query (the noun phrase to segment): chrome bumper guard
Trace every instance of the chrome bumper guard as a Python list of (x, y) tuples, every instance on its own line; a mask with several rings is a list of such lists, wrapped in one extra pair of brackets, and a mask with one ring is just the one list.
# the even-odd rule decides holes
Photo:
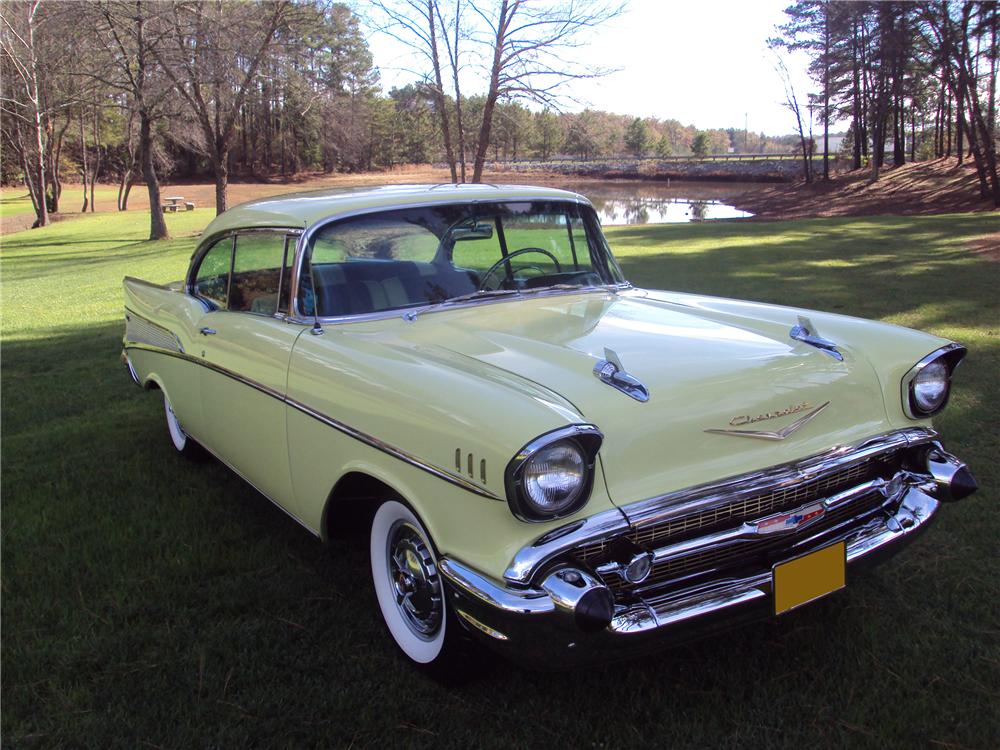
[[(527, 586), (494, 580), (446, 555), (439, 566), (447, 581), (453, 609), (472, 634), (516, 661), (549, 666), (615, 659), (648, 652), (745, 622), (773, 616), (771, 569), (747, 571), (744, 577), (722, 577), (687, 587), (677, 580), (638, 590), (626, 601), (615, 601), (607, 585), (608, 571), (591, 571), (571, 560), (553, 561), (537, 585)], [(787, 536), (788, 545), (780, 551), (781, 559), (790, 559), (840, 541), (846, 545), (848, 575), (895, 553), (926, 528), (942, 501), (960, 499), (976, 488), (970, 470), (927, 436), (926, 473), (900, 469), (892, 478), (870, 481), (822, 500), (831, 507), (864, 493), (877, 493), (881, 500), (878, 507), (811, 534), (807, 529)], [(739, 528), (650, 551), (655, 558), (688, 550), (738, 543)]]

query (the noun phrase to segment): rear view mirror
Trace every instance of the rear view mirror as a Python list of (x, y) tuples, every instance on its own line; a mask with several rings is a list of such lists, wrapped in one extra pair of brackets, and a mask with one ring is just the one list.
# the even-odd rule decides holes
[(483, 222), (476, 220), (470, 220), (453, 227), (450, 232), (453, 241), (457, 241), (479, 239), (491, 239), (493, 236), (493, 225), (487, 222)]

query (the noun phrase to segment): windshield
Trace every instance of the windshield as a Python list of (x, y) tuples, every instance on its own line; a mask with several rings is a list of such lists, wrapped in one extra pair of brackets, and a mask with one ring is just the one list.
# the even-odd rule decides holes
[(550, 288), (571, 289), (622, 283), (621, 273), (610, 254), (591, 208), (568, 202), (511, 202), (490, 204), (456, 204), (378, 212), (333, 222), (316, 231), (307, 247), (299, 285), (298, 304), (301, 315), (335, 317), (428, 305), (491, 298)]

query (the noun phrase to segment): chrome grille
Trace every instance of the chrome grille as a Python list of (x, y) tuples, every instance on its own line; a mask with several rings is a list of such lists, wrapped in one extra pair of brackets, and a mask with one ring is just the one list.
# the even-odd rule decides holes
[[(642, 584), (643, 589), (654, 587), (675, 578), (701, 573), (706, 574), (724, 568), (756, 563), (766, 563), (766, 556), (770, 553), (779, 552), (794, 542), (796, 534), (738, 542), (727, 546), (709, 547), (702, 551), (685, 556), (668, 559), (655, 564), (649, 576)], [(866, 516), (881, 506), (884, 498), (879, 492), (873, 492), (845, 504), (837, 506), (826, 513), (821, 523), (807, 527), (802, 533), (810, 535), (832, 528), (853, 518)], [(609, 576), (606, 582), (613, 593), (617, 595), (635, 587), (616, 576)]]
[[(651, 549), (689, 537), (702, 535), (718, 527), (728, 527), (744, 521), (758, 519), (773, 513), (790, 510), (817, 499), (824, 498), (878, 476), (892, 460), (893, 455), (877, 457), (838, 469), (813, 479), (773, 488), (730, 503), (724, 503), (708, 509), (632, 530), (625, 535), (627, 539), (647, 549)], [(611, 540), (603, 540), (579, 547), (574, 553), (577, 558), (587, 562), (599, 559), (608, 551)]]

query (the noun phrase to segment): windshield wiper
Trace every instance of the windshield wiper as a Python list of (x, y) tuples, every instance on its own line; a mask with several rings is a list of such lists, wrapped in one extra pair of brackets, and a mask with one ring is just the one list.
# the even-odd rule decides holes
[(520, 295), (522, 291), (515, 289), (496, 289), (494, 290), (478, 290), (474, 292), (449, 298), (438, 304), (447, 305), (484, 298)]

